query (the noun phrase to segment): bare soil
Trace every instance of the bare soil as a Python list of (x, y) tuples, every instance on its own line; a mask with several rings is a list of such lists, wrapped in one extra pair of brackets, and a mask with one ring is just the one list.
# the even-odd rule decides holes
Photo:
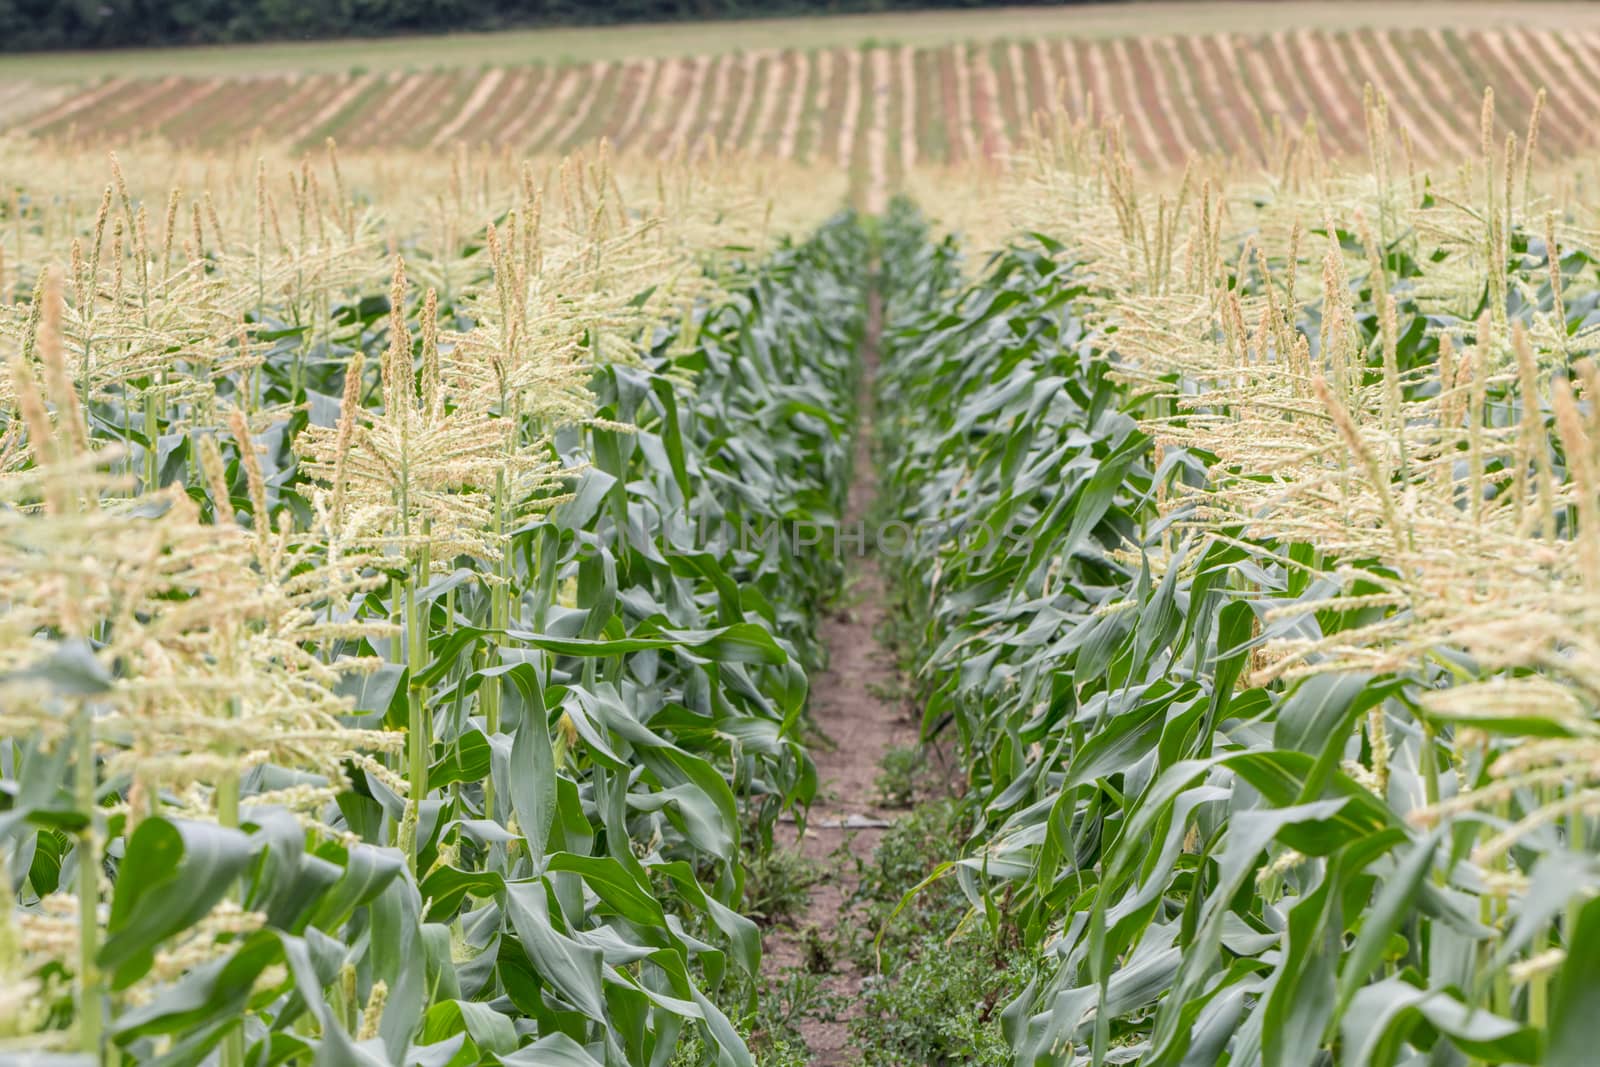
[[(818, 866), (822, 876), (812, 887), (807, 908), (788, 923), (768, 930), (764, 938), (764, 967), (769, 977), (805, 964), (807, 928), (829, 936), (847, 915), (856, 880), (852, 855), (868, 861), (894, 811), (880, 806), (875, 782), (880, 759), (891, 746), (915, 743), (918, 731), (907, 704), (891, 697), (897, 679), (894, 653), (877, 640), (887, 609), (885, 581), (869, 545), (864, 555), (848, 549), (845, 590), (836, 609), (822, 620), (819, 633), (829, 652), (828, 668), (812, 681), (811, 717), (827, 741), (812, 748), (819, 775), (819, 792), (802, 837), (793, 822), (779, 825), (777, 847), (796, 849)], [(842, 958), (821, 979), (825, 991), (847, 1007), (832, 1021), (805, 1018), (799, 1025), (817, 1067), (835, 1067), (860, 1062), (850, 1045), (848, 1021), (867, 975)], [(868, 519), (876, 493), (876, 474), (870, 454), (871, 383), (880, 315), (874, 303), (869, 325), (854, 467), (845, 520), (848, 531)]]

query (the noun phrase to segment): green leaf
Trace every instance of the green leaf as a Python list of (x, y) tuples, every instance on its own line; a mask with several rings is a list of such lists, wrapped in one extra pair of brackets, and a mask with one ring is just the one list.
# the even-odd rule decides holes
[(1550, 1002), (1549, 1043), (1545, 1061), (1546, 1067), (1584, 1067), (1594, 1063), (1596, 1052), (1600, 1047), (1600, 896), (1582, 905), (1566, 947), (1566, 958), (1557, 977)]
[(347, 850), (341, 846), (329, 844), (319, 851), (322, 856), (342, 866), (344, 874), (322, 899), (312, 924), (320, 928), (330, 930), (343, 923), (355, 910), (376, 898), (405, 868), (405, 860), (397, 851), (380, 849), (366, 845), (355, 845)]
[(513, 1053), (500, 1056), (499, 1063), (504, 1067), (606, 1067), (601, 1062), (593, 1058), (579, 1045), (565, 1034), (555, 1032)]
[(567, 871), (580, 875), (598, 897), (617, 914), (642, 927), (647, 936), (652, 928), (662, 930), (666, 927), (666, 919), (660, 905), (651, 894), (647, 885), (641, 885), (616, 861), (608, 857), (581, 856), (570, 853), (557, 852), (549, 855), (547, 870), (552, 872)]
[(420, 893), (427, 906), (426, 920), (432, 922), (446, 921), (453, 916), (465, 895), (471, 893), (480, 897), (491, 897), (504, 889), (504, 879), (495, 871), (471, 871), (445, 865), (432, 869), (421, 882)]
[(604, 1021), (606, 1014), (602, 985), (603, 955), (599, 949), (582, 945), (558, 932), (551, 923), (546, 884), (541, 878), (532, 881), (507, 884), (505, 896), (506, 913), (536, 972), (576, 1009), (595, 1021)]
[(537, 648), (563, 655), (590, 657), (679, 648), (691, 650), (712, 660), (738, 663), (781, 664), (787, 661), (787, 655), (764, 627), (750, 623), (740, 623), (712, 630), (663, 630), (657, 635), (610, 639), (565, 638), (519, 631), (508, 631), (509, 638)]
[[(250, 935), (221, 959), (209, 961), (197, 967), (153, 999), (123, 1012), (112, 1025), (111, 1035), (118, 1044), (124, 1046), (141, 1037), (185, 1033), (217, 1020), (236, 1018), (242, 1011), (258, 978), (265, 969), (283, 958), (282, 947), (276, 933), (263, 930)], [(219, 1031), (197, 1051), (196, 1061), (222, 1037)]]
[(126, 856), (118, 873), (105, 942), (97, 956), (97, 963), (111, 974), (112, 987), (121, 990), (141, 978), (154, 962), (155, 951), (165, 939), (185, 929), (204, 917), (232, 888), (254, 853), (254, 843), (243, 833), (208, 824), (153, 817), (143, 820), (128, 842)]
[(517, 1032), (511, 1020), (485, 1004), (455, 1000), (434, 1004), (428, 1011), (423, 1022), (422, 1041), (429, 1044), (439, 1042), (458, 1033), (466, 1033), (479, 1049), (496, 1055), (510, 1052), (516, 1049), (518, 1042)]
[(471, 729), (459, 736), (448, 748), (444, 757), (434, 763), (428, 770), (428, 788), (431, 793), (458, 782), (477, 782), (488, 776), (490, 770), (492, 746), (483, 733), (475, 729)]
[(42, 683), (63, 697), (85, 697), (97, 695), (111, 688), (113, 679), (110, 673), (94, 654), (87, 642), (74, 638), (57, 643), (49, 655), (39, 662), (22, 669), (0, 674), (0, 683), (13, 682)]
[(508, 775), (509, 793), (520, 830), (528, 843), (530, 858), (538, 865), (545, 854), (558, 803), (556, 771), (543, 690), (538, 674), (531, 665), (525, 664), (507, 674), (519, 687), (527, 707), (515, 733), (510, 754), (512, 770)]
[(1438, 844), (1438, 833), (1413, 843), (1401, 858), (1393, 875), (1383, 880), (1378, 896), (1362, 916), (1360, 930), (1354, 942), (1341, 960), (1335, 1016), (1341, 1017), (1357, 993), (1372, 975), (1391, 936), (1413, 911), (1416, 893), (1429, 872)]
[(1426, 991), (1397, 978), (1388, 978), (1367, 987), (1357, 995), (1343, 1019), (1345, 1062), (1352, 1067), (1396, 1063), (1401, 1045), (1416, 1029), (1431, 1030), (1447, 1037), (1463, 1053), (1493, 1062), (1533, 1064), (1541, 1062), (1543, 1036), (1533, 1029), (1480, 1008), (1470, 1008), (1449, 991)]

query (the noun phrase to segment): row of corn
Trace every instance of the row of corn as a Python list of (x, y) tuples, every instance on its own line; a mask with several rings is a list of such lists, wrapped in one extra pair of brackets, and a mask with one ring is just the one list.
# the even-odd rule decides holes
[(1313, 134), (1286, 139), (1274, 171), (1257, 179), (1196, 169), (1167, 184), (1140, 177), (1124, 160), (1117, 130), (1057, 129), (1020, 162), (1014, 222), (1031, 230), (966, 279), (953, 244), (931, 245), (908, 207), (892, 216), (885, 373), (886, 479), (895, 509), (930, 531), (899, 564), (902, 600), (921, 637), (927, 733), (957, 738), (967, 759), (971, 839), (936, 874), (960, 880), (976, 922), (1045, 956), (1049, 972), (1004, 1008), (1001, 1024), (1020, 1064), (1591, 1063), (1595, 1044), (1600, 867), (1596, 860), (1596, 582), (1600, 580), (1600, 376), (1595, 369), (1597, 273), (1592, 211), (1578, 196), (1584, 171), (1539, 162), (1536, 129), (1504, 131), (1486, 99), (1478, 157), (1428, 175), (1395, 150), (1382, 99), (1367, 99), (1370, 158), (1349, 168), (1327, 164)]
[[(760, 965), (759, 933), (740, 910), (747, 860), (767, 846), (779, 811), (812, 795), (816, 775), (796, 736), (814, 650), (810, 610), (835, 579), (832, 560), (736, 533), (781, 522), (827, 523), (840, 507), (866, 245), (849, 216), (795, 245), (771, 234), (822, 221), (785, 217), (780, 177), (712, 162), (644, 174), (619, 172), (602, 154), (536, 172), (497, 158), (220, 161), (162, 157), (102, 164), (35, 152), (6, 159), (0, 418), (0, 1059), (64, 1064), (665, 1064), (688, 1032), (720, 1065), (751, 1062), (730, 1012)], [(179, 177), (170, 190), (141, 186), (140, 173)]]

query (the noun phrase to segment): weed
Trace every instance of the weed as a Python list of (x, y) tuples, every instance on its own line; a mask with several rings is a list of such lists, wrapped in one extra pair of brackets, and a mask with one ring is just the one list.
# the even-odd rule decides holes
[(933, 932), (916, 938), (904, 947), (905, 961), (888, 974), (869, 980), (860, 999), (860, 1014), (851, 1020), (850, 1028), (865, 1065), (929, 1065), (960, 1064), (972, 1067), (998, 1067), (1011, 1062), (1009, 1047), (999, 1027), (1000, 1010), (1018, 995), (1040, 967), (1030, 952), (999, 948), (983, 931), (967, 929), (950, 938)]
[[(811, 1053), (800, 1027), (805, 1019), (837, 1020), (842, 1004), (839, 998), (826, 990), (818, 976), (799, 968), (789, 968), (760, 986), (759, 995), (752, 998), (753, 984), (748, 978), (730, 982), (721, 990), (716, 1002), (742, 1032), (757, 1067), (807, 1067), (811, 1062)], [(679, 1044), (670, 1067), (697, 1067), (717, 1061), (698, 1033), (692, 1033)]]
[(897, 808), (909, 808), (914, 803), (926, 770), (924, 750), (919, 745), (896, 745), (889, 748), (880, 759), (880, 771), (874, 782), (880, 799), (885, 806)]
[(836, 1016), (840, 1004), (824, 987), (819, 976), (800, 969), (791, 969), (784, 972), (777, 982), (769, 984), (757, 1015), (757, 1024), (752, 1031), (752, 1039), (779, 1044), (804, 1046), (804, 1040), (799, 1029), (801, 1021), (808, 1018), (831, 1020)]
[(754, 858), (749, 864), (745, 886), (745, 907), (748, 914), (762, 922), (770, 925), (789, 920), (802, 912), (809, 901), (811, 887), (821, 879), (821, 873), (816, 863), (794, 849), (775, 848)]
[(902, 679), (897, 676), (889, 681), (873, 681), (868, 683), (866, 687), (869, 694), (881, 701), (892, 704), (902, 703), (910, 693)]
[(807, 972), (819, 975), (832, 972), (835, 964), (836, 945), (814, 925), (808, 925), (803, 932), (804, 952), (803, 966)]
[[(855, 899), (867, 905), (869, 919), (876, 925), (885, 920), (911, 889), (923, 882), (952, 851), (952, 843), (962, 838), (962, 818), (959, 802), (952, 798), (940, 798), (921, 805), (897, 820), (885, 831), (869, 862), (856, 859), (858, 882)], [(959, 894), (947, 879), (933, 883), (909, 905), (924, 910), (937, 907), (943, 910), (943, 901), (959, 899)]]
[(834, 958), (845, 958), (871, 977), (858, 1000), (860, 1012), (849, 1024), (863, 1063), (871, 1065), (1000, 1064), (1008, 1062), (1008, 1048), (999, 1027), (999, 1011), (1022, 990), (1039, 966), (1032, 955), (1019, 947), (1011, 929), (1002, 926), (998, 936), (980, 924), (964, 923), (968, 905), (952, 879), (936, 879), (907, 900), (906, 895), (926, 881), (962, 834), (962, 808), (955, 798), (941, 798), (918, 806), (886, 831), (869, 861), (854, 856), (847, 841), (836, 854), (840, 862), (855, 862), (858, 887), (853, 902), (860, 905), (860, 917), (846, 916), (836, 927), (830, 950)]
[(942, 798), (920, 805), (887, 828), (869, 859), (863, 859), (852, 850), (853, 835), (840, 844), (831, 857), (836, 864), (851, 866), (856, 887), (850, 901), (853, 913), (842, 917), (833, 934), (835, 956), (847, 958), (864, 971), (876, 970), (880, 961), (875, 941), (884, 930), (883, 964), (891, 967), (897, 960), (895, 929), (953, 929), (966, 905), (952, 880), (937, 879), (908, 901), (906, 895), (930, 876), (950, 853), (952, 841), (961, 839), (959, 809), (954, 799)]

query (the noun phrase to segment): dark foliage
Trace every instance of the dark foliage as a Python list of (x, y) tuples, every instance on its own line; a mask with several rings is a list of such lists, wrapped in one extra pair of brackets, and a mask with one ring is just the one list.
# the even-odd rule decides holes
[[(0, 49), (11, 51), (99, 48), (314, 38), (362, 37), (544, 25), (617, 23), (946, 8), (998, 6), (988, 0), (261, 0), (0, 0)], [(1038, 3), (1042, 0), (1003, 0), (1006, 4)]]

